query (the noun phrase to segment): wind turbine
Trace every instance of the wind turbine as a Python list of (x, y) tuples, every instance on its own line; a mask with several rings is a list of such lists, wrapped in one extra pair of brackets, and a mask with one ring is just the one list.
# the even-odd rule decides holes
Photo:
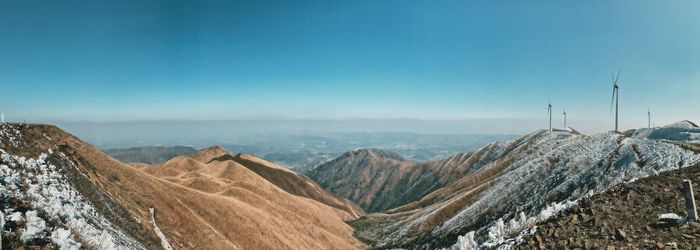
[(548, 113), (549, 119), (549, 130), (551, 133), (552, 129), (552, 106), (550, 102), (548, 105), (547, 115)]
[(4, 113), (0, 113), (0, 123), (4, 123)]
[(650, 119), (651, 115), (649, 108), (647, 113), (648, 117), (648, 128), (651, 128), (651, 123), (650, 121), (651, 117)]
[(564, 128), (568, 127), (567, 126), (566, 124), (567, 122), (567, 114), (564, 108), (563, 112), (564, 118)]
[(611, 104), (611, 112), (612, 114), (613, 103), (614, 101), (615, 109), (615, 131), (618, 131), (618, 123), (619, 103), (619, 89), (618, 82), (620, 71), (620, 69), (615, 77), (611, 72), (611, 76), (613, 81), (613, 88)]

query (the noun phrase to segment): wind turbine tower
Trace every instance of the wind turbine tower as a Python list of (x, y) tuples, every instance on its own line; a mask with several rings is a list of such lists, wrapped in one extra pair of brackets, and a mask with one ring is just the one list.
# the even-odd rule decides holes
[(613, 103), (614, 101), (615, 109), (615, 131), (618, 131), (618, 127), (619, 101), (619, 87), (618, 82), (620, 71), (618, 71), (618, 73), (615, 77), (611, 72), (611, 76), (613, 81), (613, 90), (611, 104), (611, 111), (612, 113)]
[(552, 129), (552, 106), (550, 102), (548, 105), (547, 115), (548, 113), (549, 119), (549, 130), (551, 133)]
[(564, 128), (567, 128), (567, 124), (566, 126), (567, 120), (567, 114), (564, 108), (563, 112), (564, 118)]
[(651, 114), (649, 108), (647, 113), (648, 117), (648, 128), (651, 128), (651, 124), (650, 120)]
[(4, 113), (0, 113), (0, 123), (4, 123)]

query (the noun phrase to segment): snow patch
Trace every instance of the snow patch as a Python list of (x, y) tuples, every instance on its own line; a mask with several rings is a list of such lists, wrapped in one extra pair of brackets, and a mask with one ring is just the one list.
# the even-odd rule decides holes
[[(543, 221), (574, 205), (576, 201), (591, 195), (603, 192), (616, 185), (675, 169), (689, 166), (700, 162), (700, 155), (665, 141), (642, 138), (628, 138), (618, 133), (608, 132), (591, 136), (565, 133), (534, 133), (516, 141), (520, 141), (518, 146), (501, 157), (506, 157), (509, 161), (498, 180), (490, 187), (483, 191), (480, 196), (454, 216), (433, 228), (431, 235), (446, 235), (472, 225), (475, 221), (496, 215), (502, 218), (485, 227), (478, 228), (472, 232), (488, 238), (478, 246), (487, 247), (498, 247), (516, 244), (519, 237), (538, 222)], [(379, 241), (378, 246), (391, 245), (400, 240), (414, 228), (418, 228), (432, 214), (419, 212), (407, 219), (405, 225)], [(524, 219), (516, 212), (516, 218), (506, 223), (505, 219), (515, 215), (507, 211), (537, 211), (541, 212)], [(483, 166), (484, 170), (497, 166), (498, 160)], [(458, 240), (452, 248), (454, 249), (463, 244)], [(482, 211), (497, 211), (485, 216)]]
[(674, 213), (666, 213), (658, 215), (658, 220), (663, 221), (667, 221), (675, 223), (681, 225), (679, 224), (683, 224), (686, 222), (686, 218), (682, 217), (681, 216)]
[[(25, 228), (21, 231), (20, 239), (26, 242), (36, 239), (49, 240), (57, 245), (61, 249), (80, 249), (84, 248), (103, 249), (145, 249), (141, 244), (118, 229), (104, 217), (98, 213), (90, 203), (76, 191), (59, 169), (72, 168), (78, 168), (61, 153), (55, 155), (53, 151), (41, 154), (36, 160), (9, 154), (0, 147), (0, 194), (3, 198), (2, 203), (6, 213), (11, 213), (6, 219), (15, 222), (25, 221)], [(32, 208), (23, 215), (19, 212), (13, 212), (11, 200), (26, 202)], [(6, 139), (8, 134), (20, 135), (19, 131), (13, 132), (10, 125), (4, 125), (0, 131), (0, 138)], [(61, 162), (67, 164), (59, 168), (46, 162), (49, 156), (59, 157)], [(56, 222), (57, 226), (47, 227), (47, 221)]]
[(524, 212), (520, 212), (516, 218), (511, 219), (508, 223), (504, 223), (503, 218), (498, 219), (492, 226), (488, 228), (488, 240), (480, 244), (474, 240), (475, 231), (471, 231), (463, 236), (459, 236), (457, 242), (449, 248), (452, 250), (468, 250), (486, 248), (490, 248), (509, 249), (513, 246), (522, 242), (525, 235), (533, 235), (536, 231), (536, 224), (540, 222), (545, 221), (556, 215), (561, 211), (568, 209), (577, 203), (568, 201), (561, 203), (553, 203), (542, 210), (535, 216), (527, 217)]
[(149, 210), (151, 217), (152, 223), (154, 227), (154, 230), (157, 236), (160, 238), (162, 247), (166, 250), (171, 250), (173, 249), (165, 236), (159, 228), (156, 223), (155, 216), (155, 209), (153, 208), (149, 208)]

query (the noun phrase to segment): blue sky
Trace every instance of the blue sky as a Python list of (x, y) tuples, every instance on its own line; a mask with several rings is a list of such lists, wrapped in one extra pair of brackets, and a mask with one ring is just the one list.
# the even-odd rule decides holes
[(612, 122), (609, 112), (611, 86), (610, 73), (621, 69), (621, 123), (623, 128), (645, 126), (647, 108), (652, 108), (655, 123), (661, 124), (683, 119), (700, 120), (700, 18), (698, 1), (225, 1), (60, 1), (2, 0), (0, 6), (0, 109), (10, 119), (42, 122), (59, 121), (228, 120), (247, 119), (365, 119), (405, 118), (435, 120), (544, 119), (549, 100), (558, 114), (565, 107), (573, 120), (585, 125)]

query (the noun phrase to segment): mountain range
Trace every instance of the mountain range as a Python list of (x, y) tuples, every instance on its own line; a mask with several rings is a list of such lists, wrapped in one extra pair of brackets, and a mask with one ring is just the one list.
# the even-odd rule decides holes
[[(376, 162), (382, 162), (381, 155), (360, 152), (345, 154), (340, 158), (318, 167), (310, 176), (325, 188), (357, 203), (367, 210), (375, 212), (352, 222), (358, 237), (373, 248), (432, 248), (450, 247), (461, 239), (485, 247), (516, 243), (517, 234), (569, 207), (581, 199), (593, 194), (603, 192), (615, 185), (667, 171), (697, 164), (700, 160), (697, 146), (700, 131), (694, 123), (683, 121), (666, 127), (625, 131), (624, 133), (610, 132), (594, 135), (583, 135), (571, 129), (551, 131), (540, 130), (511, 141), (492, 143), (472, 153), (458, 154), (444, 161), (421, 163), (402, 162), (394, 157), (386, 157), (396, 171), (374, 171)], [(431, 192), (423, 196), (412, 190), (413, 185), (392, 185), (401, 182), (403, 173), (425, 173), (419, 176), (407, 175), (417, 186), (423, 180), (432, 180), (433, 185), (423, 189)], [(364, 192), (349, 192), (343, 187), (358, 185), (354, 182), (364, 184), (358, 188)], [(371, 204), (392, 204), (379, 209)], [(390, 197), (376, 194), (396, 192)], [(395, 197), (412, 197), (401, 201)], [(502, 227), (499, 221), (510, 223)]]
[[(700, 165), (700, 129), (693, 122), (683, 121), (663, 127), (584, 135), (572, 129), (539, 130), (509, 141), (494, 142), (474, 151), (455, 154), (443, 160), (421, 161), (409, 160), (395, 153), (377, 149), (359, 149), (350, 151), (307, 172), (305, 176), (251, 154), (231, 153), (218, 145), (153, 163), (123, 163), (54, 126), (2, 123), (0, 128), (0, 192), (2, 196), (3, 248), (40, 247), (109, 249), (114, 248), (139, 249), (389, 249), (397, 248), (416, 249), (452, 248), (457, 249), (500, 248), (538, 246), (561, 247), (561, 233), (551, 223), (572, 214), (595, 217), (596, 212), (575, 212), (601, 197), (610, 197), (620, 185), (643, 185), (649, 176), (666, 175), (672, 170), (694, 169)], [(609, 225), (618, 222), (608, 221), (599, 240), (589, 244), (647, 248), (656, 242), (631, 242), (610, 234), (619, 229), (638, 235), (640, 228), (614, 228)], [(580, 239), (587, 229), (565, 232), (573, 239)], [(683, 231), (691, 237), (700, 237), (700, 231)], [(586, 242), (564, 242), (565, 248)], [(679, 210), (674, 206), (664, 206), (669, 210)], [(657, 231), (659, 237), (672, 237)], [(643, 225), (644, 221), (627, 227)], [(644, 216), (645, 221), (655, 216)]]
[[(3, 248), (40, 246), (134, 249), (182, 248), (187, 249), (329, 249), (333, 248), (350, 249), (362, 248), (363, 244), (354, 238), (352, 228), (343, 221), (357, 218), (362, 212), (346, 201), (319, 189), (317, 185), (302, 176), (250, 155), (231, 156), (217, 147), (196, 152), (191, 156), (180, 156), (159, 164), (126, 164), (118, 161), (69, 134), (53, 126), (2, 124), (0, 135), (3, 179), (3, 214), (7, 215), (3, 236)], [(281, 179), (269, 181), (255, 171), (275, 173), (267, 176)], [(294, 185), (291, 191), (284, 190), (286, 182), (305, 185)], [(151, 208), (155, 208), (155, 216), (149, 213)], [(162, 238), (155, 232), (162, 232)]]
[(145, 146), (143, 147), (134, 147), (128, 148), (108, 149), (104, 150), (105, 153), (122, 162), (132, 163), (137, 162), (150, 164), (162, 162), (181, 155), (191, 155), (197, 150), (192, 147), (186, 146), (174, 146), (170, 147), (158, 146)]

